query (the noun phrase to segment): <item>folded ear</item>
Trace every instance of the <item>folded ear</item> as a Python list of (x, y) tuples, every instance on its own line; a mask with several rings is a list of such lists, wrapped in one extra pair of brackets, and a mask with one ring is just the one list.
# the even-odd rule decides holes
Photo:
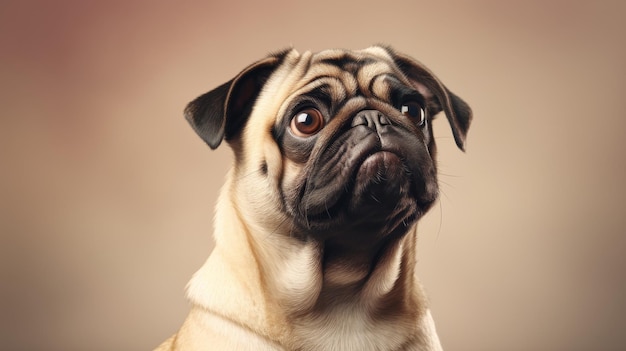
[(422, 64), (408, 56), (396, 53), (389, 49), (387, 49), (400, 69), (414, 84), (420, 88), (425, 88), (434, 96), (444, 112), (450, 124), (456, 144), (461, 150), (465, 151), (465, 142), (467, 134), (472, 118), (472, 111), (468, 104), (459, 97), (446, 88), (436, 76)]
[(200, 96), (188, 104), (184, 111), (185, 117), (195, 131), (212, 149), (216, 149), (224, 139), (229, 140), (237, 135), (249, 117), (255, 102), (262, 88), (276, 68), (280, 65), (285, 54), (284, 52), (279, 54), (270, 56), (247, 67), (234, 78), (218, 87)]

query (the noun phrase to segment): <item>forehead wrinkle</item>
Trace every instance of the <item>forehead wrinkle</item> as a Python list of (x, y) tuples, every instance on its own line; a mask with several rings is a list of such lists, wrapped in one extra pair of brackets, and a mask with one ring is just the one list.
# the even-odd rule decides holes
[(388, 100), (390, 97), (391, 86), (388, 79), (391, 75), (388, 73), (384, 73), (378, 75), (373, 78), (368, 88), (371, 92), (372, 96), (382, 100)]
[(392, 73), (394, 72), (387, 63), (378, 61), (367, 65), (365, 65), (358, 71), (357, 75), (357, 79), (361, 86), (368, 86), (370, 81), (379, 75)]
[(333, 65), (316, 62), (312, 62), (307, 71), (302, 78), (302, 83), (299, 88), (303, 86), (308, 84), (316, 79), (326, 76), (333, 76), (337, 77), (341, 75), (342, 70), (338, 67)]
[(388, 90), (389, 85), (379, 78), (388, 76), (393, 73), (393, 71), (386, 62), (377, 61), (362, 67), (357, 74), (357, 79), (360, 86), (360, 90), (364, 96), (370, 97), (374, 96), (375, 97), (384, 99), (388, 97)]
[(340, 81), (343, 86), (345, 94), (355, 95), (358, 90), (358, 83), (354, 76), (338, 66), (331, 64), (316, 62), (318, 63), (312, 63), (302, 80), (304, 82), (297, 89), (307, 85), (313, 81), (326, 77), (333, 77)]
[(343, 66), (344, 62), (338, 63), (331, 60), (345, 60), (347, 64), (350, 62), (358, 66), (358, 71), (367, 63), (365, 63), (368, 58), (372, 58), (372, 55), (360, 52), (353, 52), (342, 50), (328, 50), (315, 54), (311, 59), (311, 70), (313, 73), (323, 71), (325, 75), (335, 75), (340, 78), (345, 87), (347, 92), (354, 95), (358, 92), (359, 86), (358, 81), (347, 67)]
[(343, 84), (346, 89), (346, 91), (350, 93), (351, 95), (355, 95), (357, 93), (358, 89), (358, 80), (350, 73), (344, 70), (342, 75), (341, 76), (342, 80), (341, 78)]

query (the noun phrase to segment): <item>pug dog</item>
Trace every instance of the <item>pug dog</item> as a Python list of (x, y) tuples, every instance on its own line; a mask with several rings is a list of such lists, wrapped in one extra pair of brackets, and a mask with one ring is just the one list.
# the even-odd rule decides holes
[(357, 51), (337, 50), (298, 53), (294, 48), (273, 54), (249, 66), (231, 80), (190, 102), (184, 115), (198, 135), (214, 150), (225, 140), (234, 152), (234, 164), (219, 195), (214, 224), (215, 248), (202, 268), (193, 276), (186, 290), (192, 309), (179, 331), (156, 350), (336, 350), (442, 350), (431, 313), (416, 274), (416, 222), (431, 208), (438, 196), (436, 149), (432, 121), (442, 110), (450, 124), (456, 145), (463, 150), (472, 115), (471, 107), (449, 90), (421, 63), (388, 47), (376, 46)]

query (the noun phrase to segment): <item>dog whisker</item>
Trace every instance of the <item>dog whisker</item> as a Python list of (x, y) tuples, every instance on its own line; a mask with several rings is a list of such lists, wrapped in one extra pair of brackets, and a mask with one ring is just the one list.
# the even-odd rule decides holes
[(463, 177), (461, 175), (457, 175), (444, 173), (440, 171), (438, 173), (439, 176), (451, 177), (455, 178), (459, 178)]
[(443, 185), (444, 185), (449, 188), (451, 189), (455, 189), (455, 186), (451, 183), (444, 181), (440, 179), (439, 178), (438, 182), (440, 186)]
[(439, 210), (439, 223), (437, 232), (436, 236), (435, 241), (438, 241), (440, 234), (442, 230), (443, 216), (443, 210), (442, 201), (438, 200)]

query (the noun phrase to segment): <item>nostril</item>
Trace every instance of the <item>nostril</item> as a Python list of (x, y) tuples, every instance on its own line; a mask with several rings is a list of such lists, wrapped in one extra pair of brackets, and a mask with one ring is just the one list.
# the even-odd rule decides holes
[(353, 118), (351, 126), (354, 127), (362, 125), (368, 125), (368, 123), (367, 119), (363, 114), (359, 113)]
[(354, 117), (351, 124), (352, 127), (361, 126), (366, 126), (372, 130), (376, 130), (383, 126), (391, 124), (390, 120), (384, 115), (380, 112), (376, 110), (364, 110), (357, 113)]
[(387, 117), (382, 114), (379, 113), (378, 115), (379, 123), (382, 125), (389, 125), (391, 124)]

